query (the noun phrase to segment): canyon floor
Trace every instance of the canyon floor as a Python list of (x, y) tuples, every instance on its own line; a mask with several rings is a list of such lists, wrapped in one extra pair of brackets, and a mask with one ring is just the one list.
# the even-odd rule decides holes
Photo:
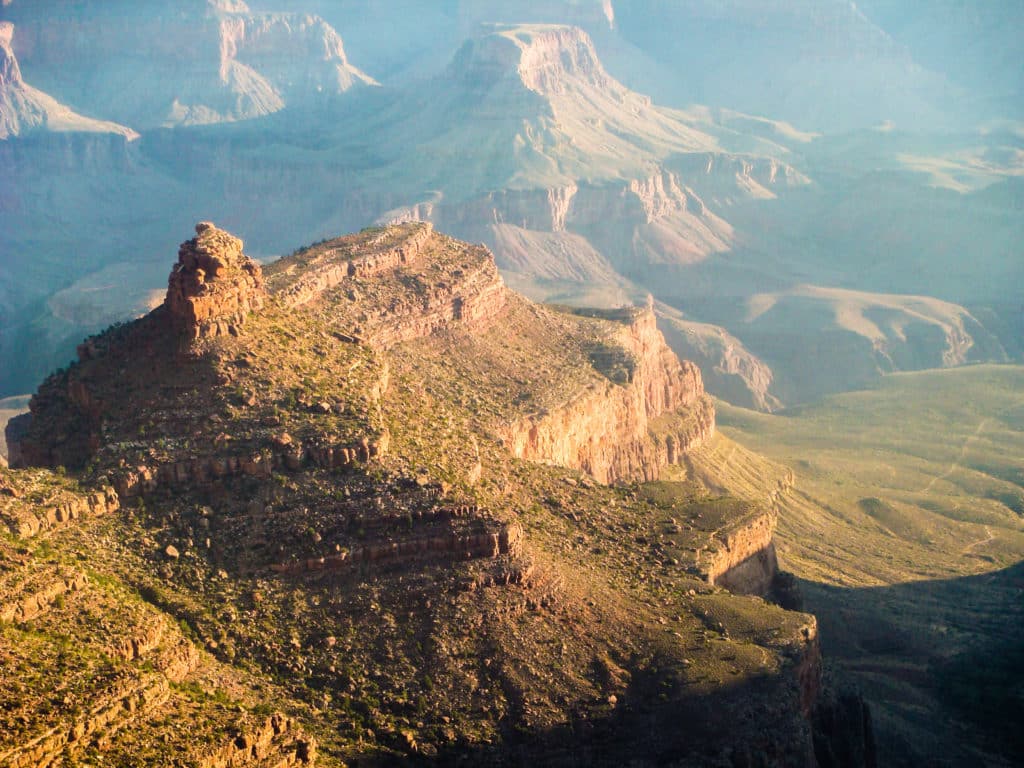
[(722, 437), (697, 462), (735, 487), (763, 488), (763, 477), (742, 474), (744, 447), (792, 470), (792, 486), (775, 498), (780, 516), (779, 549), (782, 564), (798, 576), (809, 607), (821, 620), (825, 655), (859, 682), (874, 711), (881, 765), (1013, 764), (1020, 752), (1020, 627), (1024, 617), (1022, 567), (1024, 545), (1024, 370), (1018, 366), (973, 366), (969, 368), (888, 376), (872, 389), (839, 395), (783, 415), (769, 416), (719, 404)]

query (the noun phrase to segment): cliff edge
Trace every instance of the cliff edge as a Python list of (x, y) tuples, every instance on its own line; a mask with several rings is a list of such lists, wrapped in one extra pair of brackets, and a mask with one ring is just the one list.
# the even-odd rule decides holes
[[(110, 761), (163, 763), (183, 753), (200, 765), (309, 765), (319, 756), (375, 764), (413, 761), (506, 764), (513, 754), (546, 764), (620, 765), (631, 760), (692, 765), (745, 764), (766, 753), (772, 766), (814, 766), (814, 711), (819, 707), (821, 667), (815, 619), (760, 598), (774, 578), (773, 516), (758, 506), (715, 498), (696, 483), (651, 480), (714, 429), (714, 413), (695, 368), (670, 353), (648, 308), (587, 312), (534, 304), (505, 287), (488, 251), (413, 223), (372, 229), (298, 250), (262, 269), (244, 257), (240, 240), (206, 223), (179, 250), (164, 304), (145, 317), (85, 341), (78, 362), (43, 382), (11, 443), (20, 464), (55, 468), (0, 470), (0, 520), (18, 545), (0, 544), (3, 651), (18, 660), (5, 710), (17, 713), (0, 738), (0, 756), (14, 765), (47, 764), (58, 754), (85, 755), (93, 742)], [(29, 689), (60, 703), (65, 679), (100, 704), (86, 713), (67, 703), (34, 709)], [(89, 659), (112, 643), (117, 681), (90, 673)], [(54, 651), (70, 631), (82, 654)], [(172, 726), (188, 710), (188, 733)], [(289, 715), (256, 704), (262, 696)]]

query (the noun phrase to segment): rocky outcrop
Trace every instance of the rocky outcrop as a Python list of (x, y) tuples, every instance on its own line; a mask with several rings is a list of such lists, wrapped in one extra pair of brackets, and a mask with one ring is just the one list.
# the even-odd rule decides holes
[[(276, 294), (276, 298), (287, 307), (299, 307), (314, 301), (349, 278), (364, 278), (379, 274), (387, 270), (419, 262), (433, 233), (433, 227), (429, 222), (408, 227), (396, 244), (387, 243), (381, 250), (376, 248), (391, 230), (355, 249), (338, 246), (328, 247), (317, 253), (316, 260), (305, 268), (301, 277)], [(360, 251), (370, 251), (364, 255), (358, 255)]]
[(400, 343), (428, 336), (454, 325), (468, 329), (485, 327), (502, 311), (507, 301), (507, 290), (490, 253), (485, 248), (479, 248), (482, 257), (475, 265), (459, 274), (456, 281), (436, 283), (428, 286), (425, 295), (408, 295), (393, 303), (368, 322), (367, 340), (376, 346), (386, 349)]
[(539, 28), (530, 29), (531, 34), (523, 34), (524, 30), (511, 30), (507, 37), (513, 41), (521, 51), (517, 69), (524, 85), (531, 90), (541, 94), (563, 93), (567, 87), (567, 81), (578, 80), (598, 89), (605, 89), (616, 84), (605, 71), (587, 34), (577, 27), (563, 26)]
[(26, 466), (27, 458), (23, 455), (22, 440), (31, 427), (32, 419), (31, 413), (23, 413), (10, 419), (5, 427), (5, 440), (7, 448), (7, 460), (10, 467)]
[(383, 350), (457, 325), (466, 329), (481, 329), (503, 310), (509, 296), (490, 252), (485, 247), (470, 245), (433, 232), (431, 224), (417, 222), (390, 226), (379, 231), (368, 230), (305, 249), (268, 266), (268, 280), (273, 296), (287, 308), (310, 307), (320, 300), (333, 302), (335, 319), (350, 322), (349, 341), (363, 341)]
[(451, 533), (444, 535), (368, 544), (334, 555), (271, 565), (271, 570), (277, 573), (289, 575), (327, 571), (336, 571), (366, 563), (373, 564), (400, 563), (428, 556), (446, 556), (452, 559), (496, 558), (504, 554), (518, 555), (522, 547), (523, 529), (519, 523), (501, 525), (495, 530), (483, 533)]
[(198, 457), (153, 465), (140, 465), (119, 471), (114, 483), (120, 495), (129, 498), (153, 492), (160, 487), (193, 487), (209, 485), (227, 477), (240, 476), (268, 479), (274, 471), (296, 471), (307, 465), (324, 469), (339, 469), (379, 459), (389, 451), (390, 433), (385, 429), (372, 440), (365, 438), (356, 443), (345, 445), (336, 444), (327, 439), (314, 439), (305, 443), (289, 438), (277, 438), (270, 447), (240, 455)]
[[(692, 363), (680, 361), (666, 345), (657, 327), (652, 309), (629, 311), (626, 327), (609, 344), (593, 351), (590, 362), (609, 379), (583, 392), (564, 405), (541, 416), (528, 416), (499, 430), (506, 447), (515, 457), (580, 469), (604, 484), (626, 478), (654, 480), (665, 463), (676, 463), (688, 447), (696, 445), (714, 429), (713, 407), (705, 400), (700, 372)], [(681, 435), (669, 434), (656, 441), (650, 433), (651, 422), (666, 413), (683, 412), (695, 408), (702, 417), (695, 420), (696, 428)]]
[(261, 267), (242, 253), (242, 241), (208, 222), (196, 224), (197, 236), (181, 245), (176, 263), (171, 273), (165, 302), (172, 325), (184, 338), (193, 339), (231, 334), (237, 335), (249, 312), (259, 309), (263, 305), (265, 294)]
[(773, 538), (778, 515), (774, 511), (761, 510), (717, 533), (711, 547), (701, 553), (700, 569), (709, 584), (717, 584), (739, 594), (765, 595), (779, 571)]
[(799, 692), (800, 709), (804, 719), (810, 719), (814, 708), (821, 698), (823, 679), (823, 671), (819, 632), (816, 616), (805, 614), (807, 622), (800, 630), (799, 646), (790, 649), (790, 657), (796, 660), (794, 672)]
[(114, 680), (104, 691), (89, 702), (89, 706), (71, 719), (0, 754), (0, 764), (14, 768), (43, 768), (57, 764), (63, 754), (80, 750), (93, 743), (103, 746), (109, 738), (109, 734), (123, 727), (132, 721), (156, 710), (168, 702), (173, 696), (172, 683), (181, 682), (199, 663), (198, 651), (186, 641), (169, 649), (159, 661), (161, 671), (135, 676), (123, 675)]
[(303, 731), (295, 719), (276, 712), (259, 727), (242, 733), (212, 753), (204, 753), (197, 756), (195, 764), (200, 768), (239, 768), (255, 765), (277, 768), (291, 768), (295, 766), (312, 766), (317, 760), (317, 741)]
[(6, 599), (0, 609), (0, 623), (24, 623), (32, 620), (48, 612), (55, 602), (68, 593), (83, 589), (89, 580), (83, 573), (73, 573), (71, 574), (55, 574), (55, 578), (28, 595), (12, 599)]
[[(0, 508), (0, 519), (6, 523), (11, 532), (20, 537), (27, 538), (70, 522), (84, 518), (100, 516), (116, 512), (120, 507), (120, 501), (117, 493), (111, 487), (103, 487), (85, 495), (67, 495), (42, 504), (9, 504)], [(4, 488), (0, 480), (0, 494)]]
[(704, 445), (707, 440), (715, 434), (715, 409), (713, 400), (706, 395), (679, 411), (671, 412), (652, 421), (650, 425), (650, 431), (656, 447), (659, 465), (678, 465), (683, 464), (688, 453)]

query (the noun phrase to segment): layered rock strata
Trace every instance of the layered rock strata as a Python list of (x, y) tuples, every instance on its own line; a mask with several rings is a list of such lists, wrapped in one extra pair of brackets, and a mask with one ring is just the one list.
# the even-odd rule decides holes
[(21, 596), (13, 600), (7, 599), (0, 610), (0, 623), (26, 623), (46, 613), (54, 603), (68, 593), (83, 589), (88, 580), (84, 573), (61, 574), (57, 573), (48, 581), (30, 594)]
[[(680, 361), (665, 344), (651, 309), (629, 311), (620, 317), (628, 322), (614, 340), (622, 346), (610, 346), (590, 355), (596, 369), (612, 377), (602, 385), (578, 394), (568, 403), (541, 416), (527, 416), (503, 428), (500, 433), (507, 449), (516, 457), (580, 469), (604, 484), (627, 478), (655, 480), (665, 463), (678, 463), (684, 453), (714, 432), (714, 410), (704, 394), (700, 370), (689, 361)], [(653, 421), (662, 415), (694, 409), (698, 417), (685, 431), (662, 435), (660, 442), (649, 433)]]
[(376, 234), (372, 230), (336, 239), (300, 252), (268, 267), (268, 279), (273, 296), (286, 308), (308, 307), (319, 302), (334, 302), (339, 318), (351, 317), (351, 340), (364, 342), (383, 350), (456, 326), (471, 330), (485, 328), (505, 307), (508, 292), (488, 249), (463, 243), (433, 232), (431, 224), (409, 223), (389, 227)]
[(270, 569), (276, 573), (290, 575), (328, 571), (338, 571), (364, 563), (381, 564), (409, 562), (417, 558), (431, 556), (445, 556), (455, 559), (492, 559), (504, 555), (518, 555), (521, 549), (523, 540), (523, 529), (519, 523), (499, 525), (495, 530), (482, 533), (452, 533), (430, 537), (413, 538), (397, 541), (370, 544), (330, 556), (272, 565)]
[[(42, 532), (82, 518), (100, 516), (116, 512), (120, 507), (120, 501), (117, 493), (111, 487), (103, 487), (95, 491), (82, 495), (71, 495), (39, 505), (0, 503), (0, 517), (14, 534), (23, 538), (32, 537)], [(0, 494), (3, 490), (2, 479), (0, 481)]]
[(772, 511), (762, 510), (747, 519), (732, 525), (715, 536), (714, 549), (709, 549), (702, 554), (701, 569), (709, 584), (717, 584), (739, 594), (763, 595), (767, 593), (778, 573), (778, 564), (773, 539), (778, 515)]
[(171, 273), (165, 302), (173, 327), (186, 338), (193, 339), (238, 333), (248, 314), (264, 305), (265, 293), (261, 267), (242, 253), (243, 241), (207, 222), (196, 225), (197, 236), (181, 245), (176, 263)]
[[(424, 250), (433, 233), (433, 225), (426, 223), (414, 227), (394, 244), (388, 244), (381, 250), (375, 249), (384, 238), (384, 234), (354, 248), (345, 249), (341, 244), (329, 246), (317, 252), (313, 259), (305, 262), (302, 275), (294, 282), (287, 285), (275, 295), (284, 306), (292, 308), (304, 305), (317, 299), (349, 278), (366, 278), (388, 270), (420, 262)], [(363, 255), (357, 255), (364, 250), (371, 251)]]
[(145, 717), (168, 703), (173, 695), (172, 683), (182, 682), (196, 667), (199, 659), (197, 650), (187, 642), (169, 650), (160, 661), (161, 671), (137, 676), (121, 675), (115, 680), (82, 711), (68, 721), (0, 754), (0, 763), (11, 768), (43, 768), (59, 764), (62, 755), (82, 750), (90, 744), (107, 745), (112, 733), (133, 721)]
[(121, 495), (128, 498), (150, 493), (161, 487), (177, 487), (206, 486), (229, 477), (238, 476), (267, 479), (276, 470), (296, 471), (304, 467), (316, 467), (324, 469), (339, 469), (379, 459), (387, 453), (390, 445), (390, 434), (385, 430), (373, 440), (366, 438), (357, 443), (348, 445), (336, 445), (324, 440), (311, 441), (307, 444), (289, 438), (286, 442), (278, 439), (269, 447), (242, 455), (206, 456), (153, 465), (139, 465), (116, 472), (115, 486)]

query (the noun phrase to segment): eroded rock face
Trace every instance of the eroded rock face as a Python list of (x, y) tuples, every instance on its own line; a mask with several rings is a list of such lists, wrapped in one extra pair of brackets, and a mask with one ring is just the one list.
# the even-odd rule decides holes
[[(239, 0), (216, 0), (212, 2), (176, 3), (172, 11), (147, 3), (82, 2), (62, 9), (60, 24), (53, 25), (47, 13), (32, 12), (27, 3), (16, 3), (10, 12), (19, 26), (19, 50), (29, 71), (41, 72), (47, 81), (60, 83), (58, 96), (79, 105), (91, 114), (109, 116), (135, 128), (147, 129), (159, 126), (210, 124), (255, 118), (292, 106), (335, 97), (351, 89), (372, 85), (375, 81), (349, 62), (340, 35), (320, 17), (307, 13), (269, 13), (251, 10)], [(79, 69), (93, 73), (87, 77), (78, 77)]]
[[(24, 82), (19, 62), (12, 47), (15, 34), (15, 25), (3, 20), (0, 24), (0, 140), (29, 133), (43, 134), (58, 133), (116, 134), (128, 140), (138, 138), (138, 134), (126, 127), (110, 122), (88, 118), (73, 111), (48, 94)], [(3, 158), (6, 164), (12, 159), (9, 155)]]
[(177, 263), (171, 271), (165, 304), (169, 311), (172, 325), (184, 337), (194, 339), (230, 334), (237, 335), (249, 312), (261, 308), (266, 297), (261, 267), (242, 253), (243, 241), (207, 222), (196, 225), (197, 236), (181, 245)]
[[(624, 354), (628, 380), (617, 383), (611, 379), (606, 385), (583, 392), (560, 408), (552, 410), (542, 417), (526, 417), (507, 427), (502, 435), (507, 447), (516, 457), (580, 469), (604, 484), (627, 478), (656, 480), (661, 467), (667, 463), (677, 463), (686, 450), (699, 444), (714, 431), (714, 409), (705, 399), (700, 370), (688, 361), (680, 361), (668, 347), (657, 327), (653, 311), (649, 308), (636, 313), (617, 339), (623, 347), (594, 354), (592, 361), (597, 368), (614, 365), (614, 360), (604, 358)], [(700, 411), (696, 422), (677, 434), (670, 429), (661, 441), (650, 435), (652, 421), (663, 415), (688, 410)]]
[(298, 308), (325, 301), (336, 303), (335, 317), (352, 317), (352, 341), (363, 341), (383, 350), (457, 326), (478, 331), (489, 326), (508, 302), (508, 292), (491, 254), (485, 247), (459, 242), (435, 232), (429, 223), (415, 222), (388, 227), (376, 235), (366, 233), (343, 237), (267, 266), (270, 294), (285, 307)]
[(373, 276), (382, 272), (418, 262), (433, 233), (432, 224), (425, 223), (419, 225), (405, 238), (393, 246), (382, 250), (373, 250), (368, 254), (343, 261), (335, 261), (330, 258), (336, 250), (329, 249), (320, 257), (324, 262), (308, 270), (303, 276), (280, 291), (279, 300), (288, 307), (300, 307), (318, 299), (327, 291), (336, 287), (349, 278)]
[(232, 768), (236, 766), (251, 765), (254, 761), (283, 768), (312, 765), (316, 762), (317, 742), (303, 731), (295, 719), (276, 712), (260, 726), (249, 732), (244, 732), (233, 740), (227, 742), (214, 752), (198, 756), (196, 764), (204, 768)]
[(767, 593), (778, 573), (778, 563), (773, 538), (778, 515), (768, 509), (741, 524), (721, 533), (718, 537), (720, 548), (716, 551), (708, 554), (705, 561), (706, 577), (709, 583), (722, 586), (737, 594), (762, 595)]

